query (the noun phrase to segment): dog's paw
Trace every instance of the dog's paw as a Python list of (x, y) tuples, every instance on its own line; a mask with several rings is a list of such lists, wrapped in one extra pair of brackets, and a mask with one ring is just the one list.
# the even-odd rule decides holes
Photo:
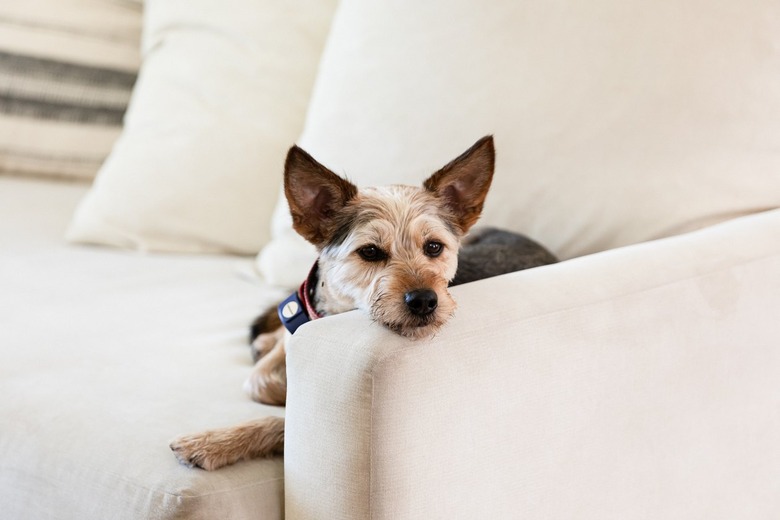
[(225, 458), (221, 456), (217, 450), (218, 449), (210, 440), (210, 435), (206, 433), (181, 436), (175, 439), (170, 443), (170, 447), (179, 462), (189, 467), (196, 467), (211, 471), (215, 470), (227, 464)]
[(255, 363), (268, 353), (271, 352), (283, 335), (284, 329), (273, 331), (274, 332), (260, 334), (251, 342), (250, 349), (252, 358)]
[(251, 399), (257, 402), (262, 402), (261, 400), (263, 393), (263, 386), (262, 377), (254, 372), (243, 382), (243, 390)]

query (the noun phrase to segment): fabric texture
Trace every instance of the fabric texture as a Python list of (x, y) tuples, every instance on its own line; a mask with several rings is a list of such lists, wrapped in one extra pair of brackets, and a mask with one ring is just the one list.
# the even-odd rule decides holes
[[(497, 161), (493, 188), (487, 199), (483, 222), (528, 234), (565, 259), (700, 228), (735, 216), (780, 206), (780, 4), (771, 0), (754, 0), (746, 4), (702, 1), (661, 5), (647, 0), (580, 2), (498, 2), (488, 9), (473, 0), (420, 2), (387, 0), (343, 0), (336, 17), (299, 145), (328, 167), (363, 186), (397, 183), (417, 185), (485, 134), (495, 134)], [(291, 276), (282, 259), (292, 256), (296, 242), (284, 202), (280, 201), (274, 220), (274, 239), (258, 260), (259, 269), (271, 281), (288, 285), (305, 275), (304, 271)]]
[(774, 519), (780, 506), (780, 414), (780, 357), (777, 312), (780, 307), (780, 210), (734, 220), (689, 234), (628, 247), (456, 287), (452, 292), (459, 306), (453, 320), (432, 340), (413, 342), (389, 332), (357, 311), (304, 324), (289, 343), (285, 474), (286, 518), (292, 520), (334, 519), (532, 519), (553, 518), (650, 520), (659, 518)]
[(180, 466), (167, 444), (178, 435), (227, 426), (266, 415), (281, 415), (285, 409), (256, 404), (242, 392), (242, 383), (253, 367), (246, 341), (249, 324), (258, 311), (284, 296), (240, 275), (251, 270), (251, 261), (222, 256), (142, 255), (105, 249), (68, 246), (61, 241), (62, 231), (85, 188), (81, 185), (0, 178), (0, 380), (0, 518), (11, 520), (55, 518), (60, 520), (151, 519), (283, 519), (283, 461), (279, 458), (240, 463), (213, 473)]
[(125, 129), (91, 189), (80, 205), (67, 234), (69, 240), (143, 250), (183, 252), (225, 252), (254, 255), (269, 238), (269, 222), (282, 177), (284, 155), (301, 131), (304, 115), (335, 0), (312, 0), (293, 2), (230, 0), (226, 2), (149, 0), (144, 5), (143, 64), (126, 119)]
[(0, 174), (59, 178), (74, 181), (91, 181), (120, 133), (122, 122), (140, 62), (141, 7), (137, 5), (103, 0), (44, 0), (33, 2), (26, 0), (6, 0), (0, 6)]

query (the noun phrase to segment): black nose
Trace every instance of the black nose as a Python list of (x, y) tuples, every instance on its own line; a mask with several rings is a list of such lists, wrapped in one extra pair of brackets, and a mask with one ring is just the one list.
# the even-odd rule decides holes
[(438, 299), (435, 291), (428, 289), (418, 289), (407, 292), (404, 297), (406, 305), (413, 314), (420, 316), (425, 316), (433, 312), (436, 308), (438, 304)]

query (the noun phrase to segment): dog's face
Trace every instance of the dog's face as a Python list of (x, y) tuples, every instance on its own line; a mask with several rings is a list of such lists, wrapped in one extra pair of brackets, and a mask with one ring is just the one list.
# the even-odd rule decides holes
[(447, 288), (457, 269), (457, 256), (461, 238), (479, 217), (493, 175), (494, 153), (492, 138), (486, 136), (465, 153), (431, 176), (421, 187), (393, 186), (358, 189), (320, 164), (298, 147), (293, 147), (288, 154), (285, 169), (285, 190), (296, 231), (320, 249), (319, 282), (316, 292), (316, 306), (324, 314), (334, 314), (358, 308), (367, 311), (373, 319), (401, 335), (412, 338), (426, 337), (436, 332), (454, 312), (456, 306)]
[(433, 195), (421, 189), (402, 186), (362, 189), (351, 203), (356, 216), (348, 230), (342, 231), (343, 235), (323, 247), (320, 258), (320, 280), (326, 282), (320, 300), (324, 311), (357, 308), (364, 309), (376, 320), (392, 330), (409, 337), (419, 337), (431, 334), (454, 312), (455, 304), (447, 290), (448, 282), (455, 276), (460, 233), (443, 217), (439, 202)]

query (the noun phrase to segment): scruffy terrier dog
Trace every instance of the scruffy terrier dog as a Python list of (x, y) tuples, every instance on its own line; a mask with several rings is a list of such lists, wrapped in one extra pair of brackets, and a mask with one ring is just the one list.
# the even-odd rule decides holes
[[(252, 398), (263, 403), (283, 405), (286, 399), (285, 339), (304, 321), (356, 309), (366, 311), (374, 321), (401, 335), (416, 340), (434, 335), (453, 314), (456, 305), (447, 287), (557, 261), (544, 247), (521, 235), (490, 229), (464, 236), (479, 218), (492, 180), (495, 155), (492, 136), (487, 136), (426, 180), (421, 188), (398, 185), (360, 189), (327, 169), (296, 145), (289, 151), (285, 165), (284, 188), (296, 231), (320, 250), (318, 260), (300, 290), (275, 309), (260, 316), (253, 325), (251, 334), (256, 364), (245, 386)], [(284, 418), (267, 417), (241, 425), (180, 437), (170, 445), (180, 462), (210, 470), (242, 460), (282, 453), (284, 442)]]

